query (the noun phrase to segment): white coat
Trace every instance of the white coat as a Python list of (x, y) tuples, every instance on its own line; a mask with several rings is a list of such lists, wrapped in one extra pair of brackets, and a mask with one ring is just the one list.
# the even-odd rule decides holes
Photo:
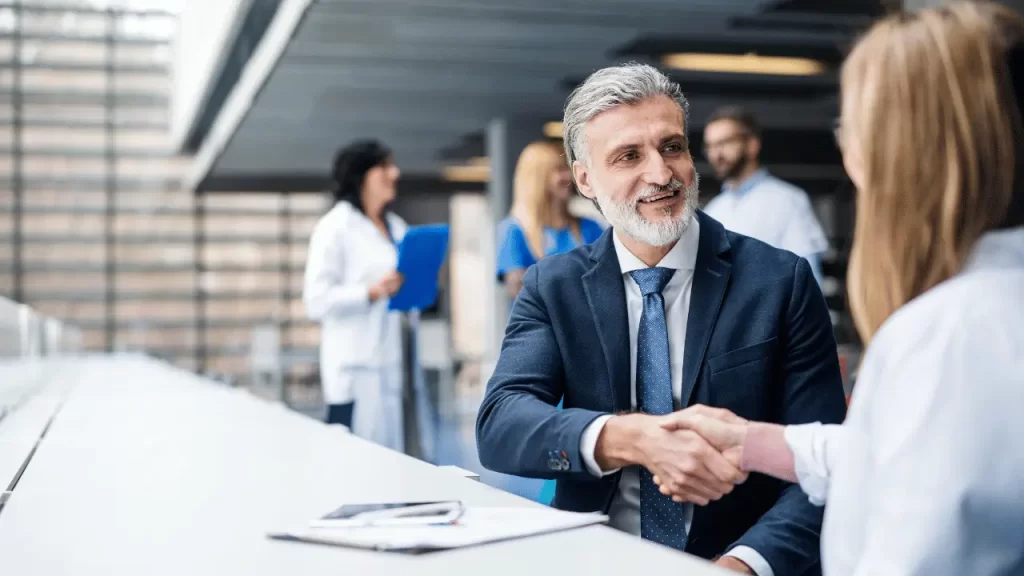
[(321, 323), (320, 370), (325, 402), (331, 405), (356, 401), (352, 430), (359, 435), (400, 450), (400, 443), (393, 437), (401, 435), (402, 341), (400, 313), (389, 311), (386, 298), (370, 303), (368, 287), (397, 266), (397, 250), (395, 244), (405, 235), (407, 225), (399, 216), (389, 213), (385, 219), (394, 241), (388, 238), (363, 214), (348, 202), (339, 202), (316, 224), (310, 241), (304, 280), (303, 300), (308, 318)]

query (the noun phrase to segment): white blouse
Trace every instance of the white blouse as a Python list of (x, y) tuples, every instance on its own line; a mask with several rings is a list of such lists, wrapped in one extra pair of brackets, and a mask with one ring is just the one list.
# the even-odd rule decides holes
[(787, 443), (793, 452), (800, 485), (814, 503), (827, 503), (822, 538), (822, 562), (825, 576), (987, 576), (1024, 574), (1024, 228), (990, 233), (980, 240), (963, 272), (904, 306), (885, 323), (868, 348), (845, 424), (789, 426), (785, 431)]

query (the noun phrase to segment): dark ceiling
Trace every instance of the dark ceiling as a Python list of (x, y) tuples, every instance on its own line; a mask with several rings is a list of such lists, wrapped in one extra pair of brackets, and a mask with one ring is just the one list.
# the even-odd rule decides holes
[[(691, 99), (691, 131), (698, 151), (703, 120), (716, 106), (741, 103), (757, 113), (764, 126), (764, 162), (781, 168), (813, 191), (834, 189), (843, 178), (830, 128), (837, 111), (836, 69), (855, 34), (886, 9), (884, 1), (870, 0), (593, 0), (584, 3), (561, 0), (307, 0), (302, 15), (281, 44), (280, 57), (260, 81), (236, 85), (224, 108), (243, 106), (241, 113), (221, 114), (199, 152), (192, 180), (197, 187), (254, 186), (260, 183), (318, 185), (326, 174), (335, 148), (354, 138), (375, 137), (389, 142), (406, 174), (418, 181), (436, 180), (445, 165), (484, 155), (483, 131), (490, 118), (501, 117), (535, 126), (539, 138), (544, 121), (558, 120), (567, 93), (594, 69), (629, 59), (659, 63), (662, 54), (684, 52), (802, 57), (823, 61), (826, 72), (809, 77), (667, 70)], [(253, 58), (266, 58), (272, 47), (261, 44)]]

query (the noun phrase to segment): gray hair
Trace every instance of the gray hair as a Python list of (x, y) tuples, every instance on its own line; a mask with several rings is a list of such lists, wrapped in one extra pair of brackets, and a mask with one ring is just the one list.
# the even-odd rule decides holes
[(688, 116), (688, 103), (679, 85), (653, 66), (636, 63), (628, 63), (622, 65), (604, 68), (593, 73), (571, 93), (565, 104), (563, 122), (563, 136), (566, 159), (570, 168), (576, 160), (586, 163), (588, 158), (584, 129), (588, 122), (599, 114), (618, 106), (635, 104), (657, 96), (668, 96), (679, 105), (683, 113), (685, 126)]

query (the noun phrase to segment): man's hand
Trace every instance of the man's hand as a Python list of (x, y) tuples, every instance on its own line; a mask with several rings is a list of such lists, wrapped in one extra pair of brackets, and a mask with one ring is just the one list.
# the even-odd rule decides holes
[(754, 571), (747, 565), (743, 562), (731, 556), (723, 556), (715, 561), (715, 564), (719, 566), (741, 574), (755, 575)]
[(745, 475), (695, 432), (687, 430), (668, 430), (664, 424), (663, 417), (635, 414), (614, 417), (607, 422), (599, 437), (595, 451), (595, 459), (601, 468), (606, 470), (634, 464), (644, 466), (655, 476), (664, 494), (672, 495), (675, 502), (692, 502), (703, 506), (731, 492), (735, 484), (745, 480)]

